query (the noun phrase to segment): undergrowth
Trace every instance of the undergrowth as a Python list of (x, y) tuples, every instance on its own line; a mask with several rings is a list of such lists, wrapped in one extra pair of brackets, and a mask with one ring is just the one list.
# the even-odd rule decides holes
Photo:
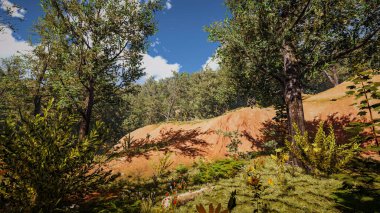
[[(286, 186), (282, 185), (277, 178), (277, 165), (275, 161), (268, 157), (262, 157), (265, 163), (256, 170), (260, 175), (261, 183), (263, 187), (260, 196), (261, 201), (266, 207), (269, 212), (340, 212), (335, 208), (336, 204), (333, 195), (342, 185), (341, 180), (314, 177), (309, 175), (304, 174), (301, 170), (297, 169), (292, 176), (291, 172), (285, 172), (285, 178), (287, 179)], [(189, 202), (185, 205), (178, 208), (176, 212), (193, 212), (195, 205), (201, 203), (205, 204), (214, 203), (221, 203), (223, 207), (227, 205), (229, 194), (236, 189), (237, 191), (237, 205), (233, 212), (254, 212), (256, 202), (252, 197), (252, 190), (251, 186), (246, 184), (246, 174), (242, 172), (233, 178), (227, 179), (222, 179), (213, 184), (214, 188), (213, 190), (198, 197), (194, 200)], [(252, 162), (245, 166), (254, 165)], [(292, 168), (287, 169), (292, 171)]]
[[(380, 179), (378, 175), (380, 164), (372, 161), (357, 158), (349, 164), (348, 168), (339, 173), (326, 177), (307, 174), (299, 168), (286, 164), (281, 164), (282, 170), (280, 179), (278, 169), (279, 163), (270, 156), (262, 156), (249, 160), (239, 160), (227, 159), (209, 163), (200, 160), (192, 167), (180, 166), (155, 188), (152, 180), (148, 179), (143, 182), (125, 184), (120, 195), (110, 199), (103, 198), (92, 202), (84, 212), (141, 212), (142, 208), (148, 209), (152, 212), (165, 212), (161, 203), (169, 191), (168, 186), (174, 182), (179, 183), (179, 177), (186, 177), (187, 189), (174, 188), (169, 194), (179, 194), (209, 187), (212, 189), (201, 194), (183, 205), (175, 206), (175, 213), (181, 213), (196, 212), (196, 205), (221, 204), (222, 209), (227, 209), (230, 193), (236, 190), (236, 206), (232, 212), (250, 213), (255, 210), (259, 212), (376, 212), (380, 207), (378, 200), (380, 199)], [(259, 181), (259, 191), (253, 187), (253, 182), (257, 177)], [(150, 194), (153, 190), (157, 194)]]
[(220, 160), (213, 163), (206, 163), (202, 161), (198, 162), (197, 164), (197, 168), (198, 172), (192, 177), (192, 182), (195, 184), (199, 184), (217, 181), (217, 180), (225, 178), (230, 178), (235, 176), (240, 170), (243, 166), (244, 165), (244, 161), (235, 160), (229, 159), (223, 159), (225, 160)]

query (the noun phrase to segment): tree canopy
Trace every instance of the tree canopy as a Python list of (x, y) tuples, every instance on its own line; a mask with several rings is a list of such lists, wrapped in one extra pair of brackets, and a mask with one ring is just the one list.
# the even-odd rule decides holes
[(292, 134), (294, 133), (291, 123), (296, 123), (303, 133), (304, 127), (304, 120), (302, 98), (302, 91), (305, 80), (311, 75), (320, 75), (326, 67), (342, 60), (349, 60), (351, 65), (365, 61), (373, 61), (378, 52), (380, 25), (380, 6), (379, 1), (344, 0), (340, 1), (305, 0), (277, 1), (268, 0), (256, 1), (243, 0), (241, 1), (227, 0), (226, 5), (232, 14), (223, 21), (212, 24), (207, 30), (210, 34), (210, 40), (221, 43), (217, 53), (221, 60), (222, 65), (228, 69), (236, 76), (241, 76), (261, 93), (272, 93), (272, 97), (279, 94), (282, 101), (286, 104), (289, 124)]
[(77, 1), (43, 0), (42, 5), (46, 14), (37, 27), (37, 31), (40, 35), (42, 48), (49, 56), (48, 66), (39, 72), (40, 80), (50, 78), (54, 83), (51, 88), (57, 96), (60, 104), (81, 115), (80, 137), (89, 134), (94, 113), (103, 111), (96, 106), (99, 104), (114, 103), (105, 97), (112, 97), (119, 90), (126, 87), (144, 74), (141, 67), (142, 55), (146, 51), (147, 37), (153, 34), (156, 29), (153, 14), (160, 7), (159, 3), (151, 1), (144, 3), (137, 1), (120, 0), (112, 1), (101, 0), (87, 1)]
[(127, 102), (128, 110), (126, 111), (127, 115), (124, 122), (124, 126), (128, 132), (145, 125), (169, 121), (188, 121), (198, 119), (206, 119), (220, 115), (228, 110), (242, 106), (246, 106), (248, 97), (244, 95), (239, 94), (238, 87), (226, 74), (223, 70), (215, 71), (204, 70), (190, 74), (186, 73), (178, 73), (174, 72), (172, 77), (155, 81), (153, 78), (148, 78), (144, 84), (140, 85), (136, 84), (134, 87), (134, 92), (125, 94), (123, 99)]

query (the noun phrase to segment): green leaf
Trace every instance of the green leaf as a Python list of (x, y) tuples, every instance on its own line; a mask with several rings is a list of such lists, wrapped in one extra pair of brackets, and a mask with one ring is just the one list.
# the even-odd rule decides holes
[(274, 150), (276, 151), (274, 152), (277, 152), (278, 153), (283, 151), (283, 148), (278, 148)]

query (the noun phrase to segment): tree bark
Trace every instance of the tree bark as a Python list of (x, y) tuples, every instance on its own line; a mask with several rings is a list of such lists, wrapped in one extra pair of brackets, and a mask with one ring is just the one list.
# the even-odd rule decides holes
[(293, 126), (295, 123), (300, 130), (302, 134), (303, 133), (305, 132), (305, 126), (304, 115), (302, 97), (302, 88), (298, 79), (293, 75), (290, 75), (286, 77), (285, 95), (285, 102), (287, 106), (288, 110), (288, 122), (290, 126), (289, 131), (290, 129), (290, 135), (293, 136), (295, 135), (295, 130)]
[(285, 45), (284, 48), (284, 55), (283, 53), (284, 61), (285, 88), (284, 95), (288, 113), (287, 118), (288, 116), (288, 122), (290, 126), (289, 130), (290, 135), (293, 136), (295, 135), (295, 130), (293, 127), (294, 124), (296, 124), (302, 134), (305, 132), (305, 126), (303, 106), (302, 97), (302, 86), (299, 78), (299, 74), (297, 68), (297, 60), (294, 55), (289, 45)]
[(325, 69), (323, 72), (329, 80), (334, 87), (338, 85), (339, 85), (339, 81), (338, 72), (335, 64), (331, 69), (332, 74), (329, 74)]
[(36, 88), (37, 86), (36, 92), (34, 96), (34, 110), (33, 115), (36, 116), (37, 114), (41, 114), (42, 111), (40, 110), (42, 109), (41, 104), (42, 97), (41, 92), (41, 88), (42, 82), (44, 79), (47, 68), (47, 63), (48, 65), (47, 61), (44, 65), (44, 66), (41, 73), (40, 73), (36, 83)]
[[(302, 86), (299, 77), (299, 71), (297, 68), (297, 60), (290, 45), (285, 44), (283, 50), (284, 69), (285, 83), (284, 97), (287, 110), (288, 126), (292, 144), (295, 145), (294, 137), (296, 133), (295, 124), (303, 135), (305, 131), (305, 124), (303, 107), (302, 96)], [(302, 163), (298, 161), (294, 153), (290, 152), (290, 160), (293, 165), (303, 167)], [(294, 146), (294, 148), (298, 148)]]
[(85, 112), (82, 118), (82, 120), (80, 124), (79, 137), (80, 140), (84, 139), (89, 134), (90, 130), (91, 119), (93, 106), (94, 106), (94, 89), (95, 91), (94, 84), (94, 80), (92, 77), (89, 82), (89, 86), (90, 87), (86, 88), (88, 95), (85, 101)]

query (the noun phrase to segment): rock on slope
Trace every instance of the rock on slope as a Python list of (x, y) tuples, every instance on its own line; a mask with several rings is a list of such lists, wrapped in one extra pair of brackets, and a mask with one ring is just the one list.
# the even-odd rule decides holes
[[(150, 125), (138, 129), (131, 133), (132, 142), (131, 146), (132, 154), (114, 159), (106, 166), (116, 172), (120, 172), (124, 175), (137, 176), (148, 176), (152, 174), (154, 162), (158, 161), (167, 150), (173, 152), (171, 159), (173, 162), (172, 167), (182, 164), (188, 165), (200, 158), (207, 160), (213, 160), (225, 157), (227, 151), (226, 146), (231, 140), (218, 132), (218, 130), (225, 131), (234, 131), (245, 132), (250, 137), (241, 137), (242, 145), (238, 148), (242, 151), (256, 150), (258, 148), (252, 144), (260, 137), (260, 130), (263, 126), (263, 122), (270, 120), (274, 117), (275, 113), (274, 108), (241, 108), (212, 119), (182, 123), (174, 122)], [(345, 95), (346, 87), (352, 83), (345, 82), (335, 87), (315, 95), (304, 97), (304, 103), (305, 119), (310, 121), (316, 118), (325, 119), (330, 115), (337, 113), (337, 116), (350, 115), (355, 116), (358, 111), (352, 104), (355, 100), (354, 97)], [(115, 152), (120, 152), (122, 149), (122, 143), (126, 141), (128, 136), (126, 136), (121, 139), (119, 144), (115, 146)], [(151, 143), (158, 146), (158, 149), (152, 149)], [(380, 80), (380, 76), (377, 76), (375, 80)], [(151, 150), (146, 152), (143, 150)]]

